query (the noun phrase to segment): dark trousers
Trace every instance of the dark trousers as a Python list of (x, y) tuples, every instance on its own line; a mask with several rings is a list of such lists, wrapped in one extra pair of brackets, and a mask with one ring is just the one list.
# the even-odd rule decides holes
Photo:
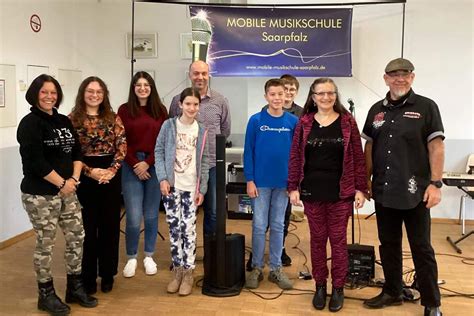
[(214, 235), (216, 232), (217, 203), (216, 198), (216, 190), (217, 186), (216, 179), (216, 167), (209, 168), (209, 173), (208, 186), (203, 205), (204, 211), (204, 235)]
[[(83, 223), (85, 232), (84, 247), (84, 252), (82, 262), (82, 275), (85, 283), (94, 284), (98, 275), (103, 278), (111, 278), (117, 274), (119, 247), (120, 221), (121, 199), (121, 177), (120, 170), (108, 184), (100, 184), (95, 180), (86, 176), (82, 175), (77, 193), (79, 200), (82, 205), (82, 209)], [(85, 156), (84, 161), (88, 166), (93, 167), (105, 168), (109, 167), (112, 160), (112, 156)]]
[(348, 270), (347, 229), (348, 219), (352, 211), (353, 199), (346, 199), (335, 202), (304, 201), (304, 213), (307, 215), (310, 232), (310, 246), (311, 252), (312, 274), (317, 285), (326, 284), (329, 272), (327, 265), (327, 254), (326, 249), (328, 238), (331, 246), (331, 270), (332, 286), (336, 288), (342, 288), (345, 283)]
[(288, 204), (285, 213), (284, 224), (284, 228), (283, 245), (283, 249), (285, 246), (285, 240), (288, 234), (288, 230), (290, 221), (291, 209), (291, 204), (288, 200)]
[(415, 268), (417, 280), (421, 296), (421, 304), (424, 306), (434, 307), (440, 305), (440, 294), (437, 282), (438, 280), (438, 274), (437, 265), (433, 249), (431, 245), (430, 234), (431, 223), (430, 210), (425, 207), (426, 203), (422, 202), (412, 209), (401, 210), (385, 207), (378, 203), (375, 203), (376, 214), (379, 240), (381, 244), (379, 248), (383, 270), (385, 278), (384, 292), (392, 296), (396, 296), (401, 295), (403, 287), (402, 276), (402, 225), (404, 222)]

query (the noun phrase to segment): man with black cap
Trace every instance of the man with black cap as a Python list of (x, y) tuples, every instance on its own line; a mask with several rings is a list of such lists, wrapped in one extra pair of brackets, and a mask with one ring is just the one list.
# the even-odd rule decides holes
[(437, 282), (438, 278), (437, 264), (430, 239), (430, 208), (438, 204), (441, 199), (442, 174), (444, 161), (444, 130), (439, 110), (435, 102), (425, 97), (416, 94), (411, 88), (415, 76), (413, 64), (408, 59), (398, 58), (389, 62), (385, 69), (384, 79), (389, 91), (384, 99), (373, 105), (369, 111), (363, 130), (362, 137), (366, 139), (365, 150), (368, 180), (368, 198), (374, 197), (379, 240), (381, 244), (379, 249), (385, 280), (382, 292), (377, 296), (364, 302), (368, 308), (381, 308), (392, 305), (399, 305), (403, 304), (402, 293), (403, 288), (402, 273), (402, 224), (405, 224), (416, 272), (416, 280), (421, 296), (421, 303), (425, 308), (424, 315), (442, 315), (440, 308), (440, 294)]

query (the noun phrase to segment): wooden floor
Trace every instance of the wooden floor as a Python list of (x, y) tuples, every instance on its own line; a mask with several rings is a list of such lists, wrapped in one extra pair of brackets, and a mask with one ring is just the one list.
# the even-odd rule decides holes
[[(107, 294), (98, 292), (99, 306), (92, 309), (83, 308), (76, 305), (71, 306), (73, 315), (291, 315), (332, 314), (327, 310), (317, 311), (311, 306), (312, 293), (294, 290), (272, 300), (280, 292), (276, 285), (264, 280), (258, 290), (269, 300), (265, 300), (245, 290), (239, 296), (224, 298), (209, 297), (201, 294), (201, 289), (195, 285), (192, 295), (183, 297), (166, 293), (166, 286), (172, 275), (168, 269), (170, 263), (169, 242), (158, 239), (155, 256), (159, 270), (155, 276), (145, 276), (141, 256), (135, 278), (126, 279), (120, 274), (125, 264), (124, 238), (122, 234), (119, 270), (113, 291)], [(35, 241), (33, 236), (10, 247), (0, 251), (0, 315), (42, 315), (36, 308), (37, 296), (37, 288), (32, 267), (32, 257)], [(460, 233), (460, 226), (453, 223), (433, 223), (432, 228), (432, 239), (437, 255), (440, 279), (445, 280), (445, 288), (464, 293), (474, 293), (474, 275), (473, 266), (463, 264), (446, 240), (448, 234), (457, 238)], [(406, 302), (403, 306), (389, 307), (382, 310), (370, 310), (363, 307), (361, 300), (378, 294), (379, 289), (375, 288), (345, 290), (346, 298), (344, 308), (338, 315), (422, 315), (424, 309), (417, 303)], [(297, 279), (298, 272), (304, 270), (303, 264), (306, 260), (297, 249), (291, 249), (297, 242), (297, 238), (291, 234), (287, 239), (287, 251), (293, 260), (292, 266), (285, 269), (289, 276), (295, 280), (294, 288), (304, 290), (314, 290), (313, 280), (306, 281)], [(474, 303), (472, 299), (460, 297), (442, 297), (442, 309), (445, 315), (474, 315)], [(53, 272), (56, 289), (59, 296), (64, 298), (65, 282), (65, 271), (62, 257), (64, 246), (63, 238), (59, 232), (54, 257)], [(376, 224), (375, 220), (361, 220), (362, 244), (377, 245)], [(227, 232), (238, 232), (246, 235), (246, 245), (250, 246), (251, 221), (243, 220), (227, 220)], [(307, 221), (293, 224), (294, 232), (301, 240), (300, 247), (309, 258), (309, 237)], [(474, 237), (470, 237), (460, 244), (465, 257), (474, 257)], [(198, 260), (195, 275), (196, 280), (201, 279), (203, 274), (203, 262)], [(160, 214), (160, 231), (167, 237), (167, 229), (163, 214)], [(198, 239), (198, 259), (203, 256), (202, 239)], [(381, 268), (376, 266), (376, 278), (383, 278)], [(411, 259), (406, 259), (403, 264), (408, 268), (413, 266)], [(198, 222), (198, 227), (202, 227), (201, 211)], [(409, 250), (405, 239), (404, 249)], [(442, 294), (451, 294), (445, 290), (442, 290)], [(348, 237), (350, 242), (350, 228)], [(356, 233), (358, 228), (356, 220)]]

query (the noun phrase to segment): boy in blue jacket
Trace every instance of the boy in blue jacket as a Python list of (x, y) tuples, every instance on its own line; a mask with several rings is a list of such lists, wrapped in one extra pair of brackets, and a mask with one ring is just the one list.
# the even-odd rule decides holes
[(293, 285), (282, 270), (282, 264), (281, 260), (285, 212), (288, 201), (287, 191), (288, 165), (289, 155), (294, 131), (298, 118), (293, 115), (283, 111), (284, 95), (284, 83), (279, 79), (269, 79), (265, 85), (265, 98), (268, 103), (268, 108), (264, 108), (261, 112), (252, 115), (247, 126), (244, 151), (244, 173), (247, 183), (247, 193), (252, 199), (254, 212), (252, 226), (252, 270), (246, 278), (246, 288), (256, 289), (263, 278), (264, 258), (266, 229), (270, 226), (270, 240), (269, 244), (270, 260), (270, 272), (267, 280), (275, 283), (282, 289), (291, 289)]

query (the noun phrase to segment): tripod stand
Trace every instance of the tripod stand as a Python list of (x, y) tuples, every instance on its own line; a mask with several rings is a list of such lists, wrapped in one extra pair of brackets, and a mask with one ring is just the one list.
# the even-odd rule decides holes
[[(124, 217), (125, 217), (126, 213), (125, 209), (123, 209), (123, 211), (120, 217), (120, 223)], [(163, 235), (158, 231), (157, 233), (160, 238), (164, 241), (165, 239)], [(126, 235), (126, 232), (124, 230), (120, 229), (120, 231), (122, 234)], [(143, 233), (144, 229), (141, 229), (140, 232), (140, 234)], [(161, 209), (161, 206), (160, 207)]]

